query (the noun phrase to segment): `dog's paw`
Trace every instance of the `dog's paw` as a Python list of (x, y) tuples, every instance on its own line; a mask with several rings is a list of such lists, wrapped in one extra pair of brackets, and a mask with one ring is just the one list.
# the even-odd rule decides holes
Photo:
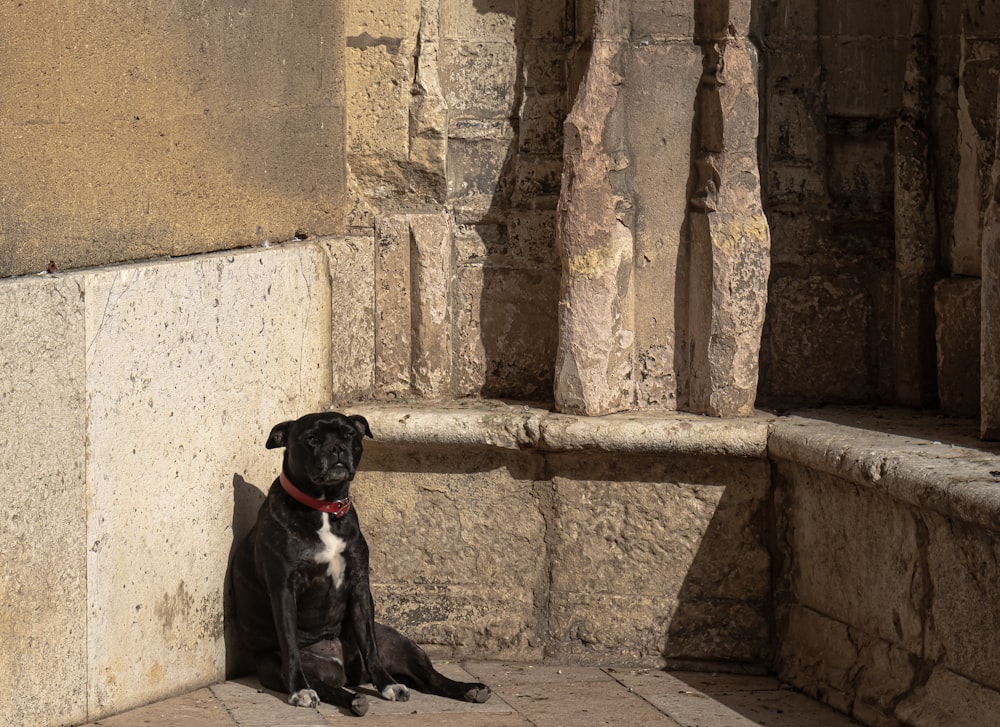
[(291, 693), (288, 700), (290, 705), (303, 707), (314, 708), (318, 706), (320, 702), (318, 695), (313, 689), (303, 689), (298, 691)]
[(390, 684), (380, 691), (385, 700), (402, 702), (409, 700), (410, 696), (409, 690), (405, 685), (396, 683), (398, 684)]
[(357, 716), (364, 716), (367, 712), (369, 708), (369, 704), (367, 698), (364, 694), (355, 694), (350, 706), (351, 712)]
[(489, 699), (492, 693), (490, 687), (485, 684), (480, 683), (470, 685), (470, 688), (464, 693), (463, 698), (465, 701), (475, 703), (484, 703)]

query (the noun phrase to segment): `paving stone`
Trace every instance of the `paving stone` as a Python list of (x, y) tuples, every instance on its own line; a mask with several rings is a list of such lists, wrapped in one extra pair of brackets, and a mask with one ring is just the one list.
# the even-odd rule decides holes
[(105, 718), (84, 727), (229, 727), (237, 724), (229, 714), (226, 709), (209, 688), (204, 688), (190, 693), (133, 710), (111, 717)]
[(261, 689), (255, 680), (228, 681), (211, 687), (211, 691), (240, 727), (328, 727), (329, 723), (324, 715), (315, 709), (293, 706), (288, 704), (284, 696), (268, 690)]
[(504, 696), (517, 711), (538, 727), (555, 727), (573, 723), (595, 727), (607, 725), (617, 727), (678, 727), (678, 723), (666, 716), (640, 696), (623, 689), (610, 677), (606, 677), (606, 682), (577, 682), (568, 680), (559, 684), (532, 683), (523, 685), (505, 692)]
[(710, 675), (680, 672), (672, 673), (648, 670), (611, 672), (620, 682), (658, 708), (684, 727), (706, 727), (710, 726), (745, 727), (764, 725), (771, 727), (844, 727), (855, 723), (847, 717), (784, 686), (772, 677), (740, 675)]

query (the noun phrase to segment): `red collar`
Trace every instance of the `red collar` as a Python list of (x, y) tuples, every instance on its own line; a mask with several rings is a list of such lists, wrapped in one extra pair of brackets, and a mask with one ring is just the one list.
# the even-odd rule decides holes
[(313, 509), (333, 515), (337, 519), (341, 519), (349, 512), (351, 505), (351, 500), (349, 496), (343, 499), (328, 501), (314, 498), (301, 491), (292, 483), (282, 471), (279, 475), (280, 484), (286, 493), (301, 503)]

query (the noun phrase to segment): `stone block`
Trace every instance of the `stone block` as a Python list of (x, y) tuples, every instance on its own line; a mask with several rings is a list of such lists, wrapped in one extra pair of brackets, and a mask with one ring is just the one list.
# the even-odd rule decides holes
[(32, 56), (59, 60), (46, 70), (46, 61), (14, 61), (26, 76), (5, 86), (5, 106), (24, 122), (6, 123), (0, 134), (3, 161), (0, 184), (14, 191), (7, 197), (5, 223), (0, 233), (0, 276), (18, 275), (43, 270), (51, 259), (62, 270), (130, 260), (183, 255), (274, 240), (289, 240), (301, 229), (313, 235), (338, 232), (344, 221), (346, 178), (343, 150), (344, 100), (337, 91), (343, 79), (343, 20), (338, 9), (317, 6), (290, 13), (274, 6), (237, 13), (215, 2), (195, 12), (176, 7), (141, 8), (132, 1), (96, 8), (80, 6), (48, 10), (60, 23), (22, 33), (27, 17), (19, 8), (4, 16), (2, 36), (18, 39), (11, 47), (53, 50)]
[(516, 0), (485, 0), (470, 3), (459, 0), (442, 0), (440, 4), (442, 38), (452, 40), (504, 42), (513, 43), (518, 11)]
[(329, 240), (321, 242), (327, 254), (331, 294), (331, 386), (334, 404), (369, 396), (374, 386), (375, 354), (375, 309), (374, 236), (354, 236)]
[(893, 118), (901, 101), (906, 57), (911, 44), (908, 34), (900, 37), (860, 37), (826, 36), (819, 39), (824, 67), (833, 71), (826, 76), (827, 110), (831, 116), (856, 117)]
[(547, 94), (526, 91), (522, 103), (518, 142), (518, 150), (525, 153), (544, 154), (561, 154), (563, 142), (562, 125), (566, 112), (564, 94), (551, 93)]
[(375, 385), (378, 394), (391, 397), (404, 395), (409, 392), (412, 383), (411, 372), (412, 351), (410, 257), (411, 247), (409, 222), (405, 216), (380, 217), (376, 222), (375, 239)]
[(234, 517), (248, 483), (265, 489), (280, 465), (280, 456), (262, 447), (272, 424), (324, 406), (330, 399), (329, 288), (326, 257), (316, 245), (294, 246), (137, 267), (99, 270), (78, 274), (85, 291), (87, 418), (87, 548), (89, 707), (91, 719), (222, 678), (224, 672), (223, 583), (234, 531), (246, 527)]
[(432, 447), (382, 447), (376, 431), (352, 490), (371, 551), (372, 581), (380, 614), (390, 623), (424, 643), (454, 647), (457, 653), (490, 655), (497, 658), (538, 658), (543, 634), (536, 619), (536, 604), (544, 600), (548, 579), (544, 546), (546, 527), (535, 482), (541, 472), (541, 458), (516, 452)]
[(510, 39), (500, 42), (481, 42), (447, 39), (442, 41), (440, 51), (440, 68), (442, 89), (446, 103), (453, 115), (464, 115), (503, 119), (510, 118), (515, 110), (515, 89), (517, 85), (517, 47)]
[(442, 396), (450, 392), (452, 373), (452, 325), (451, 278), (453, 259), (452, 222), (449, 215), (429, 213), (380, 217), (376, 231), (375, 291), (375, 382), (381, 396), (397, 397), (411, 392), (428, 397)]
[(917, 727), (931, 727), (944, 724), (956, 727), (977, 727), (992, 719), (993, 715), (1000, 714), (1000, 693), (943, 667), (934, 668), (928, 681), (903, 699), (895, 709), (895, 716), (905, 724)]
[(980, 360), (980, 435), (983, 439), (1000, 441), (1000, 336), (996, 335), (1000, 327), (1000, 198), (1000, 172), (995, 165), (990, 182), (992, 200), (987, 210), (983, 237), (982, 260), (982, 274), (980, 338), (981, 345)]
[(941, 654), (943, 665), (973, 681), (978, 686), (1000, 691), (1000, 644), (997, 639), (984, 636), (998, 632), (1000, 621), (995, 605), (1000, 597), (1000, 551), (995, 532), (964, 523), (946, 520), (939, 517), (928, 517), (928, 534), (927, 565), (934, 596), (928, 619), (930, 625), (926, 648), (929, 656)]
[(404, 160), (408, 157), (409, 137), (409, 105), (411, 93), (411, 82), (409, 68), (386, 44), (357, 48), (349, 47), (347, 58), (346, 98), (347, 102), (346, 146), (348, 154), (382, 155), (395, 160)]
[(0, 694), (0, 712), (11, 725), (82, 723), (87, 717), (87, 544), (85, 538), (88, 508), (85, 440), (87, 423), (83, 290), (77, 277), (54, 276), (0, 281), (0, 409), (5, 424), (0, 429), (0, 495), (4, 503), (0, 524), (0, 550), (4, 555), (4, 566), (0, 574), (0, 592), (4, 593), (0, 614), (0, 668), (6, 683)]
[(681, 235), (688, 206), (686, 196), (676, 191), (687, 187), (691, 161), (691, 136), (694, 119), (693, 101), (701, 72), (701, 53), (693, 44), (662, 44), (638, 49), (634, 52), (630, 70), (640, 82), (625, 90), (624, 108), (632, 144), (644, 151), (630, 160), (632, 202), (635, 206), (635, 325), (636, 387), (639, 407), (677, 409), (678, 377), (683, 378), (686, 365), (676, 358), (678, 314), (685, 306), (677, 300), (686, 286), (687, 274), (681, 269)]
[(782, 517), (785, 527), (779, 542), (788, 544), (785, 559), (788, 585), (796, 603), (823, 616), (851, 626), (915, 654), (923, 653), (925, 605), (932, 588), (926, 577), (924, 565), (926, 534), (912, 511), (887, 497), (857, 489), (848, 482), (781, 462), (778, 471), (787, 495), (782, 501)]
[(812, 96), (800, 89), (775, 87), (768, 97), (767, 123), (766, 128), (770, 160), (798, 161), (804, 163), (809, 163), (822, 158), (825, 153), (821, 146), (824, 139), (823, 118)]
[(553, 364), (557, 339), (559, 274), (553, 269), (511, 269), (487, 265), (482, 268), (482, 286), (479, 307), (479, 329), (484, 356), (481, 395), (488, 397), (522, 399), (530, 401), (548, 401), (552, 395), (553, 379)]
[(456, 221), (462, 224), (497, 223), (503, 218), (506, 205), (504, 201), (511, 196), (513, 178), (513, 158), (516, 142), (512, 136), (508, 138), (459, 138), (451, 135), (448, 146), (447, 183), (448, 200), (454, 207)]
[(936, 323), (937, 377), (939, 401), (942, 411), (951, 416), (978, 417), (980, 407), (980, 311), (981, 283), (978, 279), (953, 277), (941, 280), (935, 285), (934, 296)]
[(552, 455), (554, 524), (550, 537), (552, 579), (551, 594), (553, 650), (563, 658), (614, 659), (649, 665), (659, 664), (663, 658), (750, 661), (760, 660), (767, 648), (766, 602), (769, 596), (769, 560), (759, 520), (769, 487), (766, 465), (756, 462), (677, 455), (668, 465), (660, 458), (632, 456), (624, 472), (617, 462), (583, 454)]
[(660, 0), (636, 0), (630, 6), (631, 22), (635, 33), (641, 37), (668, 38), (672, 40), (679, 38), (692, 39), (695, 33), (696, 2), (692, 0), (674, 0), (665, 3)]
[(781, 680), (845, 713), (852, 714), (868, 724), (893, 724), (891, 717), (886, 719), (901, 696), (909, 692), (917, 675), (918, 660), (915, 655), (845, 624), (797, 604), (779, 608), (777, 675)]
[[(618, 199), (610, 182), (613, 174), (627, 163), (617, 142), (606, 143), (606, 139), (622, 138), (619, 94), (623, 79), (616, 68), (624, 46), (616, 42), (595, 43), (589, 66), (566, 121), (563, 178), (558, 207), (557, 248), (562, 264), (555, 376), (555, 404), (561, 412), (600, 415), (631, 408), (635, 397), (635, 383), (631, 376), (635, 328), (634, 283), (634, 232), (615, 215)], [(595, 21), (595, 38), (616, 33), (610, 10), (601, 9)]]
[(768, 316), (761, 357), (763, 399), (775, 405), (782, 401), (811, 402), (857, 402), (871, 400), (873, 392), (874, 361), (869, 343), (874, 314), (873, 299), (866, 287), (875, 271), (869, 271), (864, 282), (860, 278), (861, 273), (831, 276), (797, 275), (791, 270), (771, 280), (768, 298)]

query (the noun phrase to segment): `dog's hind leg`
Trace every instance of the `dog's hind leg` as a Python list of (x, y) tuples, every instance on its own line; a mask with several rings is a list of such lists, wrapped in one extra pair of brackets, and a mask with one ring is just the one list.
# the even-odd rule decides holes
[(491, 695), (491, 690), (486, 684), (461, 682), (453, 680), (443, 675), (434, 668), (430, 659), (424, 651), (409, 639), (390, 627), (376, 623), (375, 628), (376, 639), (380, 657), (387, 671), (395, 678), (421, 692), (474, 703), (484, 703)]
[[(363, 716), (368, 710), (367, 697), (344, 688), (345, 680), (342, 660), (338, 650), (331, 649), (327, 641), (303, 648), (301, 652), (303, 672), (309, 685), (308, 689), (302, 690), (297, 694), (312, 693), (317, 702), (321, 701), (350, 710), (354, 715)], [(275, 692), (287, 692), (279, 655), (275, 654), (258, 654), (256, 660), (257, 673), (262, 686)], [(294, 706), (316, 706), (316, 704), (301, 702)]]
[(342, 648), (339, 640), (324, 640), (301, 649), (303, 671), (309, 683), (323, 701), (349, 710), (357, 716), (364, 716), (369, 707), (366, 695), (352, 692), (344, 687), (346, 680)]

